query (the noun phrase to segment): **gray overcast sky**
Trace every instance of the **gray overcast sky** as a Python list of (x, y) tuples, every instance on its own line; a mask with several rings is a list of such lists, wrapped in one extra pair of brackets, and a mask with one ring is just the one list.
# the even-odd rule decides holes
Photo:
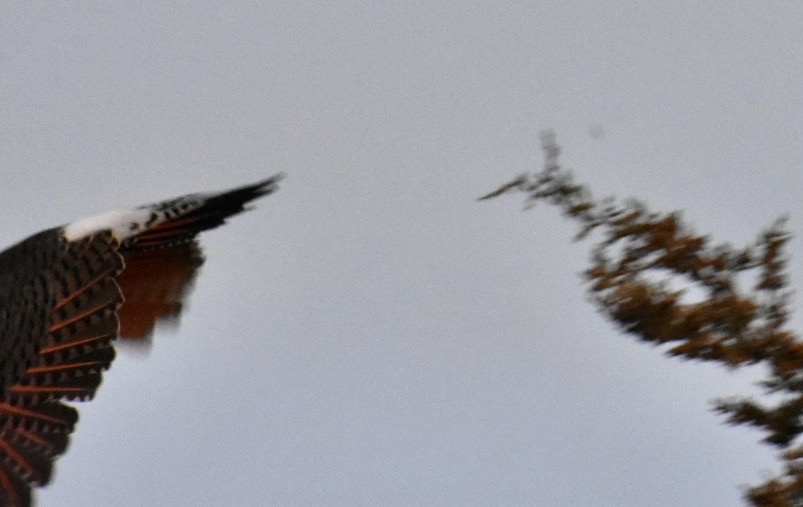
[[(7, 245), (35, 231), (110, 207), (243, 183), (283, 170), (288, 176), (281, 191), (203, 239), (208, 258), (179, 330), (159, 333), (149, 354), (122, 351), (94, 401), (84, 406), (69, 452), (58, 462), (54, 484), (39, 495), (41, 505), (482, 504), (586, 505), (731, 505), (739, 502), (740, 487), (757, 482), (778, 465), (755, 431), (724, 426), (708, 403), (714, 397), (749, 393), (760, 372), (738, 372), (664, 358), (660, 351), (625, 338), (592, 310), (577, 275), (585, 266), (588, 246), (569, 243), (574, 229), (547, 207), (524, 213), (514, 198), (476, 204), (474, 199), (524, 170), (540, 167), (539, 130), (553, 128), (564, 151), (563, 161), (599, 193), (642, 197), (659, 210), (683, 209), (701, 232), (713, 231), (715, 240), (749, 241), (779, 214), (790, 213), (792, 231), (801, 238), (801, 164), (803, 160), (803, 3), (791, 2), (637, 2), (561, 2), (445, 2), (207, 3), (21, 2), (0, 6), (0, 188), (4, 189), (1, 240)], [(793, 281), (803, 286), (801, 256), (791, 263)]]

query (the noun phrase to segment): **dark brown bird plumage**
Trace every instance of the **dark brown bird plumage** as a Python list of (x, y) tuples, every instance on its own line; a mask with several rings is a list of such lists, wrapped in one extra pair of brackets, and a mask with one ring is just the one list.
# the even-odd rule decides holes
[(79, 414), (67, 401), (91, 399), (101, 382), (101, 372), (109, 367), (115, 355), (112, 341), (120, 335), (133, 341), (150, 337), (158, 320), (176, 319), (182, 308), (182, 302), (204, 259), (194, 237), (201, 231), (222, 225), (227, 217), (245, 211), (247, 202), (276, 191), (281, 174), (264, 181), (217, 194), (192, 194), (160, 203), (96, 216), (61, 227), (42, 231), (0, 253), (0, 505), (29, 505), (32, 501), (31, 487), (48, 484), (55, 459), (65, 451)]

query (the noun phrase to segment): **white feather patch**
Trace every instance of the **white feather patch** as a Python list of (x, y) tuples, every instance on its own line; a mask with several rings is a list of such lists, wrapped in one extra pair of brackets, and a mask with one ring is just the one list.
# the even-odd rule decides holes
[(74, 241), (104, 230), (111, 230), (117, 239), (122, 241), (142, 231), (141, 228), (151, 216), (151, 209), (134, 208), (133, 209), (111, 210), (72, 222), (64, 227), (63, 232), (66, 239), (70, 241)]

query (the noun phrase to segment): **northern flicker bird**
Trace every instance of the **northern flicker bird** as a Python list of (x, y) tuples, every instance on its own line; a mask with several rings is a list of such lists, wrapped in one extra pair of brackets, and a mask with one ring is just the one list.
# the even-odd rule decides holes
[(219, 226), (229, 217), (245, 210), (248, 202), (276, 191), (281, 174), (264, 181), (219, 193), (191, 194), (155, 204), (107, 212), (35, 234), (0, 253), (0, 505), (29, 505), (32, 500), (31, 488), (49, 483), (54, 460), (65, 451), (78, 416), (76, 409), (64, 401), (91, 399), (100, 383), (102, 371), (109, 367), (115, 355), (113, 344), (114, 338), (141, 339), (151, 334), (157, 321), (177, 318), (186, 291), (203, 259), (195, 238), (199, 232)]

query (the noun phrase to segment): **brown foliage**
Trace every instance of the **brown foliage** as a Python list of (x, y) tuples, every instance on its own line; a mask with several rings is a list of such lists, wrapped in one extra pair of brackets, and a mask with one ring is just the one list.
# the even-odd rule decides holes
[[(480, 199), (492, 198), (511, 191), (525, 192), (527, 209), (542, 201), (558, 206), (565, 215), (580, 224), (579, 240), (598, 230), (603, 237), (594, 250), (592, 264), (585, 272), (591, 296), (598, 308), (624, 331), (642, 341), (658, 344), (672, 343), (667, 353), (683, 358), (718, 362), (729, 367), (760, 363), (769, 366), (769, 376), (762, 384), (769, 392), (783, 394), (783, 401), (767, 407), (749, 399), (717, 400), (716, 410), (726, 415), (729, 423), (754, 426), (767, 432), (764, 441), (783, 450), (785, 474), (750, 489), (745, 496), (754, 505), (803, 505), (803, 447), (791, 447), (803, 431), (803, 345), (794, 333), (786, 328), (790, 295), (787, 284), (785, 247), (789, 239), (782, 218), (762, 233), (753, 245), (740, 249), (725, 245), (711, 246), (707, 237), (694, 234), (678, 213), (663, 214), (650, 212), (644, 204), (634, 201), (618, 204), (610, 200), (596, 202), (586, 188), (573, 182), (572, 175), (557, 162), (560, 151), (551, 132), (541, 136), (546, 159), (544, 169), (538, 173), (522, 175)], [(740, 274), (753, 275), (753, 287), (740, 288), (737, 279)], [(691, 287), (704, 296), (691, 302), (685, 297)], [(671, 289), (673, 283), (683, 283), (683, 288)]]

